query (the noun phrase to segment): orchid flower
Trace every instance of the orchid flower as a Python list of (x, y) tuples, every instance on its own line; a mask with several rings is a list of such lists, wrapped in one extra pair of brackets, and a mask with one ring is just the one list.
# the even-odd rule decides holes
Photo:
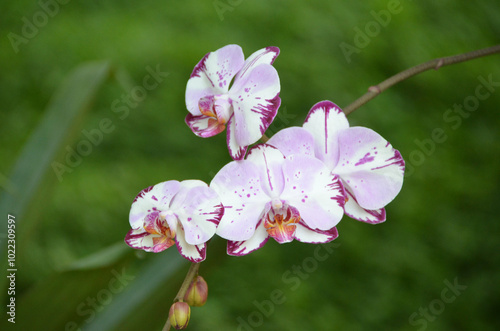
[(339, 107), (330, 101), (323, 101), (314, 105), (310, 111), (302, 127), (293, 127), (282, 130), (274, 135), (267, 143), (279, 149), (286, 157), (297, 154), (314, 156), (325, 164), (334, 178), (339, 177), (345, 190), (345, 213), (353, 219), (373, 224), (385, 221), (386, 216), (384, 207), (396, 197), (402, 187), (404, 171), (404, 161), (400, 153), (392, 147), (390, 143), (373, 130), (362, 127), (350, 127), (345, 115)]
[(130, 247), (156, 253), (165, 250), (175, 244), (181, 255), (192, 262), (202, 262), (206, 256), (206, 242), (215, 234), (217, 226), (223, 214), (224, 210), (217, 193), (208, 187), (204, 182), (197, 180), (187, 180), (182, 182), (171, 180), (147, 188), (141, 191), (134, 200), (130, 212), (129, 220), (132, 228), (125, 237), (125, 241)]
[(189, 112), (185, 120), (187, 124), (195, 134), (201, 137), (211, 137), (223, 131), (227, 127), (227, 144), (230, 155), (235, 160), (240, 160), (244, 158), (248, 146), (258, 141), (272, 122), (277, 113), (281, 100), (279, 96), (280, 88), (280, 83), (277, 71), (271, 65), (279, 53), (279, 49), (275, 47), (268, 47), (255, 52), (245, 61), (241, 47), (237, 45), (228, 45), (213, 52), (207, 53), (195, 67), (188, 81), (186, 89), (186, 105)]
[(231, 255), (244, 255), (262, 247), (270, 237), (281, 243), (289, 242), (294, 239), (309, 243), (326, 243), (339, 236), (335, 227), (342, 217), (344, 201), (343, 190), (338, 177), (330, 175), (328, 168), (319, 160), (314, 157), (305, 155), (294, 155), (287, 158), (276, 148), (264, 144), (253, 147), (245, 160), (231, 162), (222, 168), (213, 179), (210, 185), (219, 195), (225, 208), (225, 212), (217, 229), (217, 234), (228, 240), (227, 252)]

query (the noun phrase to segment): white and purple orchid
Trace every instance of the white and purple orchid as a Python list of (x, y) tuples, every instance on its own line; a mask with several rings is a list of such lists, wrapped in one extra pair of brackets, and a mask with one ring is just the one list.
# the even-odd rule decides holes
[(386, 216), (384, 207), (395, 198), (401, 189), (404, 175), (404, 161), (400, 153), (387, 141), (377, 133), (370, 129), (362, 127), (350, 127), (346, 117), (342, 110), (331, 101), (323, 101), (314, 105), (310, 111), (302, 127), (293, 127), (284, 129), (274, 135), (267, 143), (277, 148), (287, 157), (298, 154), (314, 156), (325, 164), (334, 178), (339, 177), (344, 188), (346, 202), (344, 208), (347, 215), (357, 220), (374, 224), (385, 221)]
[(278, 74), (272, 65), (279, 52), (278, 47), (268, 47), (255, 52), (245, 61), (241, 47), (237, 45), (228, 45), (213, 52), (207, 53), (195, 67), (188, 81), (186, 89), (186, 105), (189, 112), (185, 120), (187, 124), (195, 134), (201, 137), (211, 137), (221, 132), (227, 127), (227, 144), (230, 155), (235, 160), (240, 160), (244, 158), (248, 146), (258, 141), (272, 122), (280, 105), (280, 83)]
[(230, 162), (217, 173), (210, 185), (219, 195), (225, 208), (225, 212), (217, 229), (217, 234), (228, 240), (227, 252), (231, 255), (244, 255), (262, 247), (270, 237), (281, 243), (289, 242), (294, 239), (309, 243), (326, 243), (339, 236), (335, 227), (343, 216), (344, 194), (340, 180), (335, 176), (331, 176), (328, 168), (319, 160), (313, 156), (296, 154), (287, 158), (275, 147), (264, 144), (253, 147), (245, 160)]
[(205, 183), (198, 180), (186, 180), (182, 182), (171, 180), (147, 188), (141, 191), (133, 201), (129, 217), (130, 224), (132, 228), (125, 237), (125, 241), (130, 247), (156, 253), (163, 251), (175, 244), (181, 255), (192, 262), (200, 262), (205, 259), (207, 242), (216, 232), (216, 228), (224, 212), (224, 209), (216, 192)]

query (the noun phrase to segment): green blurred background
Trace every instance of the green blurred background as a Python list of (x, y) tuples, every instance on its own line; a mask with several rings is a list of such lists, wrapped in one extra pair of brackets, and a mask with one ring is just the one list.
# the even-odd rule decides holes
[[(282, 105), (268, 135), (286, 126), (301, 125), (311, 105), (326, 98), (346, 107), (371, 86), (406, 68), (431, 59), (491, 46), (500, 42), (500, 14), (498, 1), (371, 1), (366, 3), (331, 1), (81, 1), (22, 1), (0, 3), (0, 98), (2, 102), (0, 141), (0, 179), (3, 201), (18, 201), (32, 196), (26, 203), (3, 205), (0, 235), (4, 264), (8, 213), (16, 215), (16, 325), (7, 322), (5, 307), (9, 299), (5, 279), (1, 291), (2, 309), (1, 330), (161, 330), (171, 303), (189, 266), (173, 248), (161, 254), (148, 254), (128, 248), (122, 241), (129, 228), (128, 213), (132, 200), (141, 189), (165, 180), (200, 179), (209, 182), (215, 173), (230, 160), (223, 135), (207, 139), (196, 138), (185, 124), (184, 90), (191, 71), (204, 54), (231, 43), (241, 44), (246, 56), (265, 46), (278, 46), (282, 52), (274, 64), (280, 76)], [(387, 222), (373, 227), (345, 217), (338, 226), (340, 236), (326, 248), (295, 242), (282, 246), (270, 241), (261, 249), (245, 257), (228, 257), (223, 239), (213, 239), (200, 271), (209, 284), (209, 299), (204, 308), (193, 308), (189, 330), (494, 330), (500, 328), (499, 245), (500, 103), (500, 54), (420, 74), (392, 88), (349, 116), (350, 124), (374, 128), (400, 151), (409, 166), (401, 194), (387, 207)], [(16, 162), (38, 126), (48, 118), (48, 106), (57, 90), (63, 88), (52, 110), (63, 112), (82, 100), (73, 97), (86, 85), (97, 92), (86, 111), (75, 111), (75, 120), (59, 123), (60, 112), (50, 119), (51, 131), (69, 129), (59, 140), (39, 139), (20, 164)], [(64, 164), (68, 151), (89, 140), (82, 131), (98, 130), (104, 119), (108, 129), (97, 144), (59, 179), (50, 165), (54, 161)], [(164, 73), (157, 86), (127, 106), (125, 100), (153, 69)], [(81, 69), (84, 75), (103, 71), (103, 83), (79, 79), (64, 81), (75, 69), (89, 61), (109, 61)], [(17, 186), (30, 176), (10, 177), (17, 167), (46, 174), (37, 187)], [(448, 110), (465, 103), (470, 110), (452, 118)], [(441, 129), (447, 137), (431, 143), (433, 130)], [(55, 143), (58, 153), (48, 155), (42, 147)], [(482, 88), (480, 76), (495, 83), (489, 90)], [(476, 90), (490, 95), (474, 104)], [(357, 47), (355, 52), (347, 56), (340, 45)], [(48, 169), (40, 165), (45, 154), (49, 158)], [(454, 291), (445, 289), (456, 282)]]

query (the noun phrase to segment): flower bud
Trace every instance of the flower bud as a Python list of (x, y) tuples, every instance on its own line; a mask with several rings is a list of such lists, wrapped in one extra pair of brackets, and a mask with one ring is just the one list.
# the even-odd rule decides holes
[(203, 306), (206, 302), (208, 295), (208, 286), (205, 280), (201, 276), (197, 276), (190, 285), (184, 297), (184, 301), (186, 301), (190, 306), (194, 306), (198, 307)]
[(177, 329), (185, 329), (188, 324), (190, 316), (190, 306), (185, 302), (175, 302), (171, 307), (169, 313), (169, 318), (171, 326)]

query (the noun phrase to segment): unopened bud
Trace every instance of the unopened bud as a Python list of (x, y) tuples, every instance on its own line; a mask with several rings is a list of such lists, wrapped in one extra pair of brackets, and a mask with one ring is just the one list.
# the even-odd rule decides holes
[(169, 313), (169, 318), (171, 326), (177, 329), (185, 329), (188, 324), (190, 316), (190, 306), (185, 302), (175, 302), (171, 307)]
[(186, 301), (190, 306), (194, 306), (198, 307), (202, 306), (206, 303), (208, 295), (208, 286), (205, 280), (201, 276), (197, 276), (190, 285), (184, 297), (184, 301)]

